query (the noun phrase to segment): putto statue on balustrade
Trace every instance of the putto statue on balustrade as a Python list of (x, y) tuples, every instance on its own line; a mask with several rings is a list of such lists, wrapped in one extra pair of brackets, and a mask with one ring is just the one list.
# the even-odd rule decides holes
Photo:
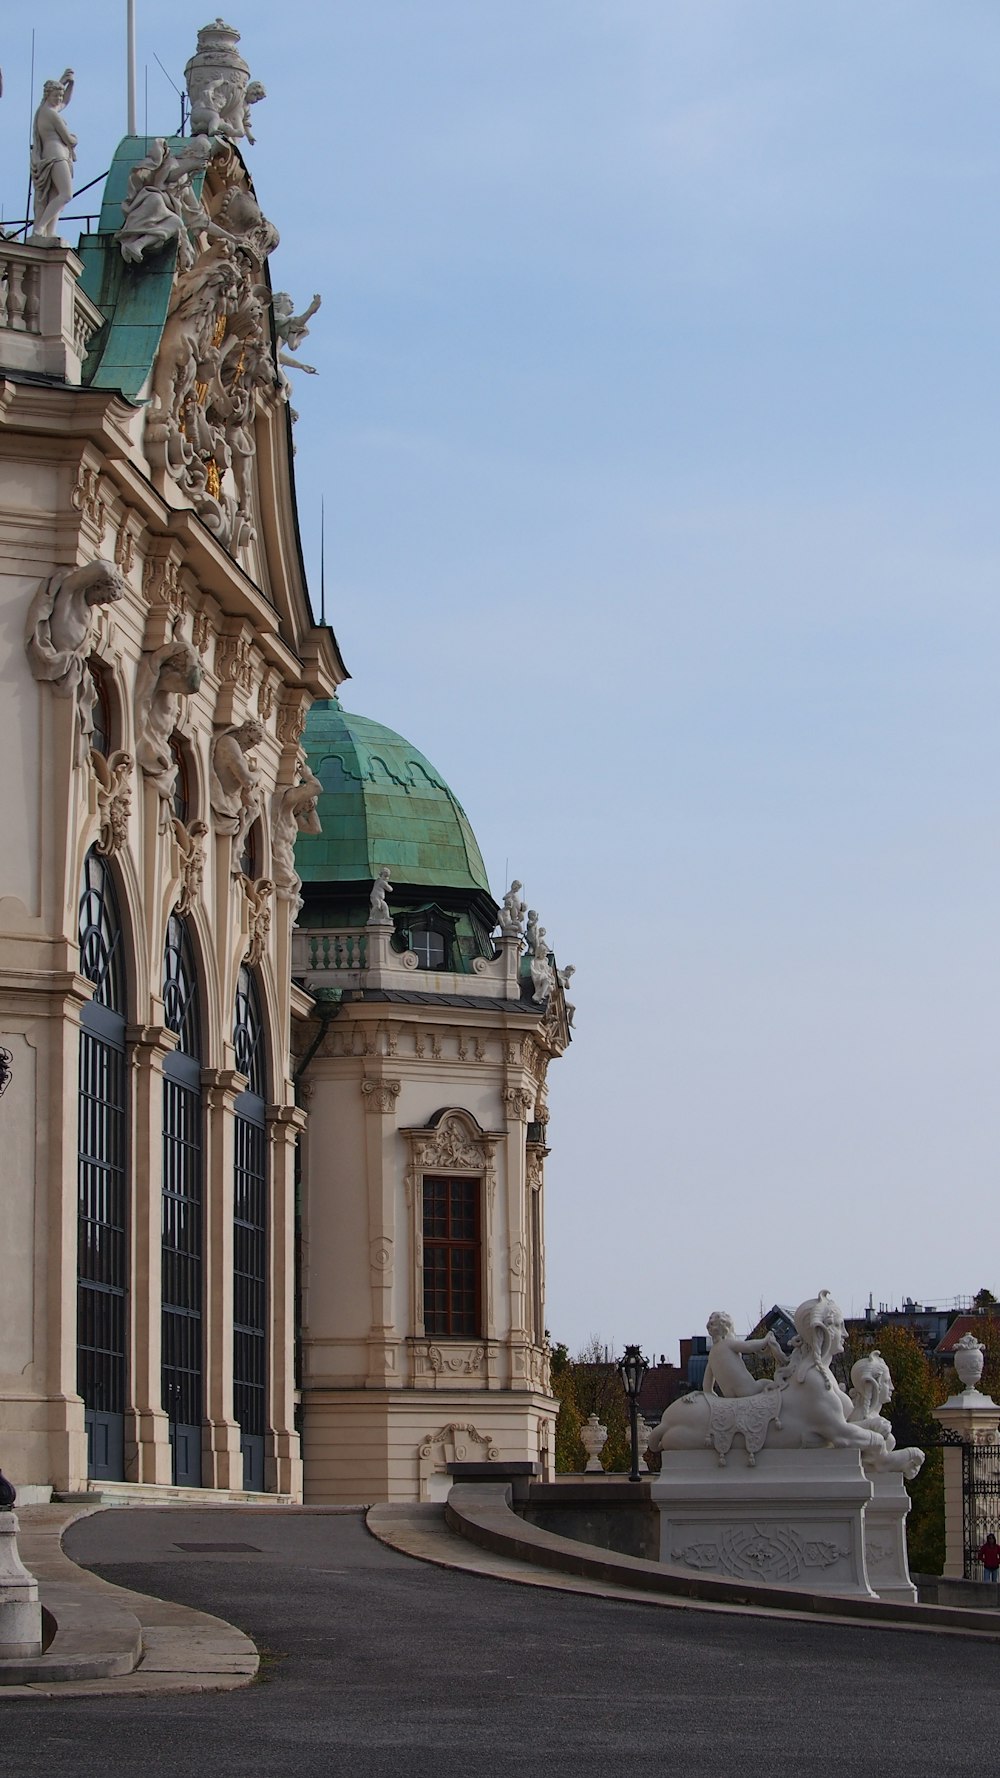
[(190, 127), (193, 136), (204, 136), (235, 141), (245, 137), (252, 145), (255, 141), (250, 128), (250, 107), (267, 96), (260, 81), (251, 81), (249, 67), (237, 51), (241, 33), (218, 18), (198, 31), (196, 50), (184, 68), (190, 107)]
[(499, 915), (499, 921), (502, 938), (523, 938), (525, 915), (527, 911), (526, 904), (520, 897), (523, 885), (516, 878), (505, 893)]
[(33, 193), (33, 231), (27, 243), (34, 246), (52, 246), (62, 244), (56, 233), (56, 226), (62, 211), (72, 198), (73, 168), (77, 138), (68, 128), (62, 114), (73, 94), (75, 77), (73, 69), (66, 69), (60, 79), (45, 81), (42, 101), (34, 114), (30, 165)]
[(393, 892), (390, 880), (391, 873), (389, 866), (382, 866), (373, 884), (370, 897), (369, 925), (391, 926), (394, 922), (385, 897)]
[(241, 862), (246, 834), (261, 812), (260, 776), (249, 756), (252, 749), (261, 743), (265, 732), (262, 723), (250, 717), (239, 725), (226, 728), (214, 740), (211, 754), (210, 799), (217, 830), (232, 837), (231, 869), (234, 875), (241, 875)]
[(99, 560), (71, 570), (60, 570), (39, 585), (30, 605), (26, 622), (25, 646), (32, 673), (37, 680), (49, 683), (58, 696), (75, 698), (77, 720), (75, 762), (82, 765), (89, 755), (93, 723), (94, 685), (87, 664), (92, 648), (95, 608), (120, 601), (125, 591), (122, 574), (114, 564)]
[(198, 690), (204, 669), (201, 658), (189, 642), (176, 635), (156, 649), (143, 652), (137, 669), (135, 696), (136, 759), (145, 776), (152, 781), (160, 798), (160, 831), (170, 830), (171, 802), (175, 792), (178, 766), (170, 744), (180, 716), (183, 700)]

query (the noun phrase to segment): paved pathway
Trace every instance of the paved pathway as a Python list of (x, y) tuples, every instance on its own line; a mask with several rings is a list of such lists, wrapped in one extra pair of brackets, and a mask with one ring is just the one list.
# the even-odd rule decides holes
[[(403, 1557), (371, 1538), (359, 1514), (129, 1508), (84, 1519), (67, 1534), (67, 1550), (112, 1581), (222, 1615), (251, 1635), (264, 1652), (263, 1681), (241, 1692), (192, 1696), (12, 1702), (3, 1713), (0, 1767), (14, 1778), (160, 1778), (473, 1778), (586, 1778), (633, 1771), (647, 1778), (980, 1778), (995, 1765), (1000, 1682), (996, 1647), (986, 1643), (653, 1608), (520, 1586), (441, 1569)], [(253, 1545), (242, 1551), (183, 1550), (179, 1544)]]

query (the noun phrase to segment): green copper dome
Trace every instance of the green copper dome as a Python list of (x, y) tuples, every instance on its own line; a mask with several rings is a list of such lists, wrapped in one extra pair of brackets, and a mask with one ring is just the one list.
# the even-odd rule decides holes
[(308, 717), (303, 740), (310, 768), (324, 788), (318, 804), (322, 834), (300, 836), (296, 846), (296, 866), (306, 886), (370, 883), (383, 865), (390, 868), (394, 887), (465, 892), (462, 897), (490, 896), (488, 879), (476, 839), (462, 807), (444, 779), (417, 748), (395, 732), (367, 718), (344, 711), (336, 699), (315, 702)]

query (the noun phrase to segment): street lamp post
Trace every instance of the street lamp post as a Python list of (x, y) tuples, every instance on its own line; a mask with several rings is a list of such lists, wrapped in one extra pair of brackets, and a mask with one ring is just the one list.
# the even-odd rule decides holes
[(618, 1367), (629, 1403), (631, 1446), (631, 1460), (630, 1481), (639, 1482), (638, 1419), (638, 1398), (647, 1370), (647, 1363), (637, 1345), (628, 1345)]

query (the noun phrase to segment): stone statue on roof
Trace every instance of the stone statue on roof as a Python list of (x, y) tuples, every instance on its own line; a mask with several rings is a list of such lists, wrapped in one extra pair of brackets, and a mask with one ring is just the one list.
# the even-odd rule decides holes
[(199, 29), (196, 51), (186, 65), (185, 76), (190, 104), (190, 126), (192, 136), (219, 138), (234, 141), (245, 138), (253, 145), (254, 139), (250, 129), (250, 106), (267, 96), (260, 81), (249, 81), (249, 66), (238, 53), (239, 32), (219, 18), (213, 22)]
[(42, 101), (34, 114), (30, 166), (33, 191), (34, 223), (29, 245), (60, 245), (56, 230), (59, 216), (72, 197), (73, 168), (77, 138), (68, 128), (62, 114), (74, 91), (74, 71), (68, 67), (59, 79), (44, 82)]

